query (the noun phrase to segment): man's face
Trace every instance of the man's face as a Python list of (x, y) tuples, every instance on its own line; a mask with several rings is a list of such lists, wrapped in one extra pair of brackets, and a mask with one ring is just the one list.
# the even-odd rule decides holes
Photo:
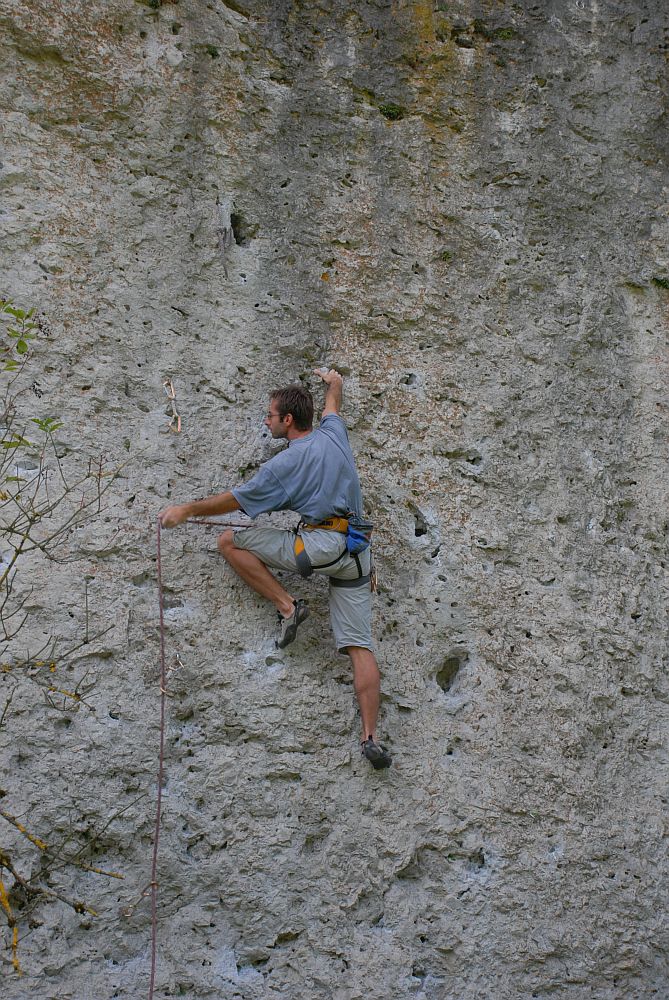
[(286, 437), (288, 429), (285, 425), (285, 418), (281, 418), (277, 410), (275, 400), (270, 400), (270, 405), (264, 423), (266, 427), (270, 430), (273, 439), (281, 439)]

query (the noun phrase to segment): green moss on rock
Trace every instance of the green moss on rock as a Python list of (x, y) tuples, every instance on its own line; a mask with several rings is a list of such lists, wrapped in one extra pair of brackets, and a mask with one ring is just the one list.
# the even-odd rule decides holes
[(387, 119), (393, 121), (402, 119), (405, 114), (405, 109), (398, 105), (391, 103), (387, 103), (379, 105), (379, 112)]

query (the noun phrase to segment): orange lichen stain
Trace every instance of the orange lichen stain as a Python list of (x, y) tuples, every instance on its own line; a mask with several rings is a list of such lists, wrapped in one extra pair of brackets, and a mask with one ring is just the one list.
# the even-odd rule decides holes
[(410, 6), (396, 1), (394, 17), (405, 21), (407, 39), (404, 58), (411, 71), (408, 82), (416, 95), (408, 114), (422, 119), (427, 135), (439, 143), (443, 143), (446, 130), (450, 133), (456, 133), (457, 141), (466, 141), (466, 135), (461, 138), (459, 134), (465, 131), (469, 117), (475, 110), (462, 92), (462, 66), (457, 47), (450, 35), (450, 25), (445, 3), (443, 10), (435, 9), (435, 4), (418, 1)]
[(18, 929), (11, 908), (7, 892), (2, 879), (0, 879), (0, 903), (6, 914), (9, 927), (12, 928), (12, 964), (17, 975), (22, 975), (18, 955)]
[(18, 928), (15, 924), (13, 928), (12, 939), (12, 964), (17, 975), (21, 976), (22, 972), (18, 957)]
[(81, 700), (81, 696), (76, 692), (72, 692), (68, 690), (55, 687), (49, 687), (49, 692), (64, 695), (62, 696), (68, 697), (77, 702)]
[(327, 272), (325, 272), (321, 274), (321, 280), (325, 281), (329, 281), (330, 279), (330, 274)]
[(12, 914), (7, 893), (2, 879), (0, 879), (0, 904), (5, 911), (7, 915), (11, 920)]
[(418, 2), (413, 5), (412, 11), (422, 49), (431, 46), (435, 43), (436, 39), (434, 23), (434, 2)]
[(26, 827), (17, 820), (14, 820), (16, 828), (30, 841), (41, 850), (45, 850), (49, 847), (44, 841), (29, 832)]
[(108, 877), (123, 880), (126, 878), (123, 874), (116, 872), (110, 872), (100, 868), (92, 866), (84, 866), (85, 870)]

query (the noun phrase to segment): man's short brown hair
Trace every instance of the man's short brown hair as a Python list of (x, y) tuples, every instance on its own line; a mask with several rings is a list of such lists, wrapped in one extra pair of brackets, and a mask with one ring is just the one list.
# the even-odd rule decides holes
[(314, 406), (312, 394), (301, 385), (296, 384), (274, 390), (269, 398), (276, 403), (278, 413), (283, 420), (288, 413), (292, 414), (295, 427), (301, 431), (311, 429), (313, 422)]

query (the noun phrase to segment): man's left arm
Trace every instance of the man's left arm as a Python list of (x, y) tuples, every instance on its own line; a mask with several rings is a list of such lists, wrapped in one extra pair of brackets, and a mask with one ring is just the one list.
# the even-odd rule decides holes
[(206, 517), (233, 512), (240, 509), (241, 505), (231, 492), (227, 491), (221, 494), (212, 496), (208, 498), (183, 504), (169, 506), (159, 513), (158, 518), (163, 528), (173, 528), (193, 517)]

